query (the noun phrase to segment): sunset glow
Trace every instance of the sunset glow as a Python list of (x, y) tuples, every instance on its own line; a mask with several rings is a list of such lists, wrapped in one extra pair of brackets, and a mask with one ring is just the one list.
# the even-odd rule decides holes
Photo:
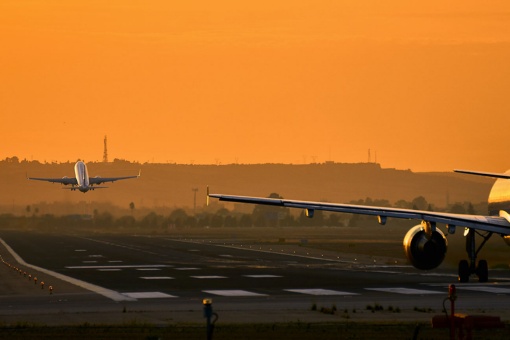
[(506, 1), (432, 1), (417, 4), (409, 1), (258, 1), (250, 4), (240, 1), (58, 1), (7, 1), (0, 2), (0, 100), (1, 106), (0, 159), (16, 156), (22, 159), (48, 161), (102, 160), (103, 138), (108, 135), (109, 157), (144, 162), (199, 164), (260, 163), (366, 162), (369, 154), (383, 166), (420, 171), (448, 171), (454, 168), (468, 168), (489, 171), (504, 171), (510, 167), (506, 134), (510, 120), (510, 3)]

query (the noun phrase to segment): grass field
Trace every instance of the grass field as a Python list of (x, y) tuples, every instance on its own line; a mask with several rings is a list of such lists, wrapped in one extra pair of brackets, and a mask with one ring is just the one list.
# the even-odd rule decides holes
[[(322, 323), (315, 323), (293, 322), (295, 323), (253, 324), (241, 324), (219, 325), (214, 329), (213, 338), (218, 339), (316, 339), (421, 339), (448, 339), (450, 335), (448, 329), (433, 329), (430, 324), (420, 323), (364, 323), (360, 322)], [(96, 325), (86, 324), (71, 326), (52, 327), (35, 325), (21, 324), (0, 326), (0, 339), (148, 339), (184, 339), (189, 340), (206, 338), (206, 329), (205, 324), (184, 324), (160, 327), (144, 324), (114, 325)], [(505, 328), (478, 330), (472, 332), (473, 339), (508, 339), (510, 335), (508, 324)]]

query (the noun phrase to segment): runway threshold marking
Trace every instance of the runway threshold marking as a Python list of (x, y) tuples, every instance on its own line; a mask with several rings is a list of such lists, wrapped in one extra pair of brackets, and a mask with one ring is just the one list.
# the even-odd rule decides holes
[(126, 293), (121, 293), (127, 297), (134, 299), (140, 299), (159, 298), (176, 298), (177, 296), (172, 295), (160, 292), (130, 292)]
[(365, 290), (376, 291), (394, 293), (408, 295), (427, 295), (440, 294), (444, 294), (444, 292), (432, 291), (431, 290), (413, 289), (400, 287), (397, 287), (393, 288), (365, 288)]
[(0, 242), (14, 258), (20, 265), (33, 269), (56, 278), (70, 283), (80, 287), (104, 296), (115, 301), (135, 301), (136, 299), (119, 293), (115, 291), (102, 287), (83, 281), (61, 274), (57, 272), (51, 271), (45, 268), (39, 267), (28, 263), (23, 260), (4, 240), (0, 238)]
[(267, 296), (266, 294), (262, 294), (243, 290), (204, 290), (203, 292), (205, 293), (222, 296), (233, 297), (252, 297), (263, 296)]
[(508, 288), (504, 288), (488, 286), (457, 286), (458, 289), (470, 290), (473, 291), (484, 292), (500, 294), (510, 294), (510, 289)]
[(355, 293), (340, 291), (330, 290), (326, 289), (322, 289), (318, 288), (320, 289), (285, 289), (285, 291), (296, 293), (311, 295), (321, 296), (336, 295), (344, 296), (355, 295), (360, 295), (356, 293)]

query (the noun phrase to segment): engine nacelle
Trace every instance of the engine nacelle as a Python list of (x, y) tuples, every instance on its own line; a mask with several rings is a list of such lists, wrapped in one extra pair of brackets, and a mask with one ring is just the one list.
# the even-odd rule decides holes
[(417, 225), (409, 230), (405, 236), (403, 242), (404, 251), (408, 259), (415, 268), (423, 270), (430, 270), (439, 266), (443, 261), (446, 255), (447, 247), (447, 240), (444, 234), (438, 228), (433, 232), (430, 238), (427, 235), (422, 225)]

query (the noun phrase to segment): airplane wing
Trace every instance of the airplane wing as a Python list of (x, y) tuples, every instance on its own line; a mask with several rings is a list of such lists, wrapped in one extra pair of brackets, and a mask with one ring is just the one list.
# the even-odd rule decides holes
[(380, 224), (385, 224), (387, 218), (413, 219), (433, 223), (443, 223), (450, 227), (465, 227), (495, 233), (502, 235), (510, 235), (510, 215), (503, 211), (500, 212), (500, 216), (489, 216), (477, 215), (455, 214), (438, 212), (382, 207), (318, 202), (254, 197), (217, 194), (208, 194), (209, 197), (217, 198), (222, 201), (268, 205), (302, 209), (307, 210), (307, 216), (313, 216), (313, 211), (317, 210), (377, 216)]
[(140, 171), (139, 174), (135, 176), (115, 177), (98, 177), (100, 176), (94, 177), (90, 177), (89, 180), (89, 184), (92, 185), (96, 185), (101, 184), (107, 182), (116, 182), (114, 181), (129, 179), (136, 178), (140, 177), (141, 173)]
[(489, 177), (497, 178), (510, 179), (510, 174), (506, 173), (505, 174), (499, 173), (481, 172), (477, 171), (465, 170), (455, 169), (454, 172), (466, 174), (482, 176)]
[(47, 182), (64, 184), (65, 185), (76, 185), (78, 184), (76, 178), (74, 177), (53, 178), (39, 178), (27, 177), (27, 179), (32, 180), (47, 181)]

